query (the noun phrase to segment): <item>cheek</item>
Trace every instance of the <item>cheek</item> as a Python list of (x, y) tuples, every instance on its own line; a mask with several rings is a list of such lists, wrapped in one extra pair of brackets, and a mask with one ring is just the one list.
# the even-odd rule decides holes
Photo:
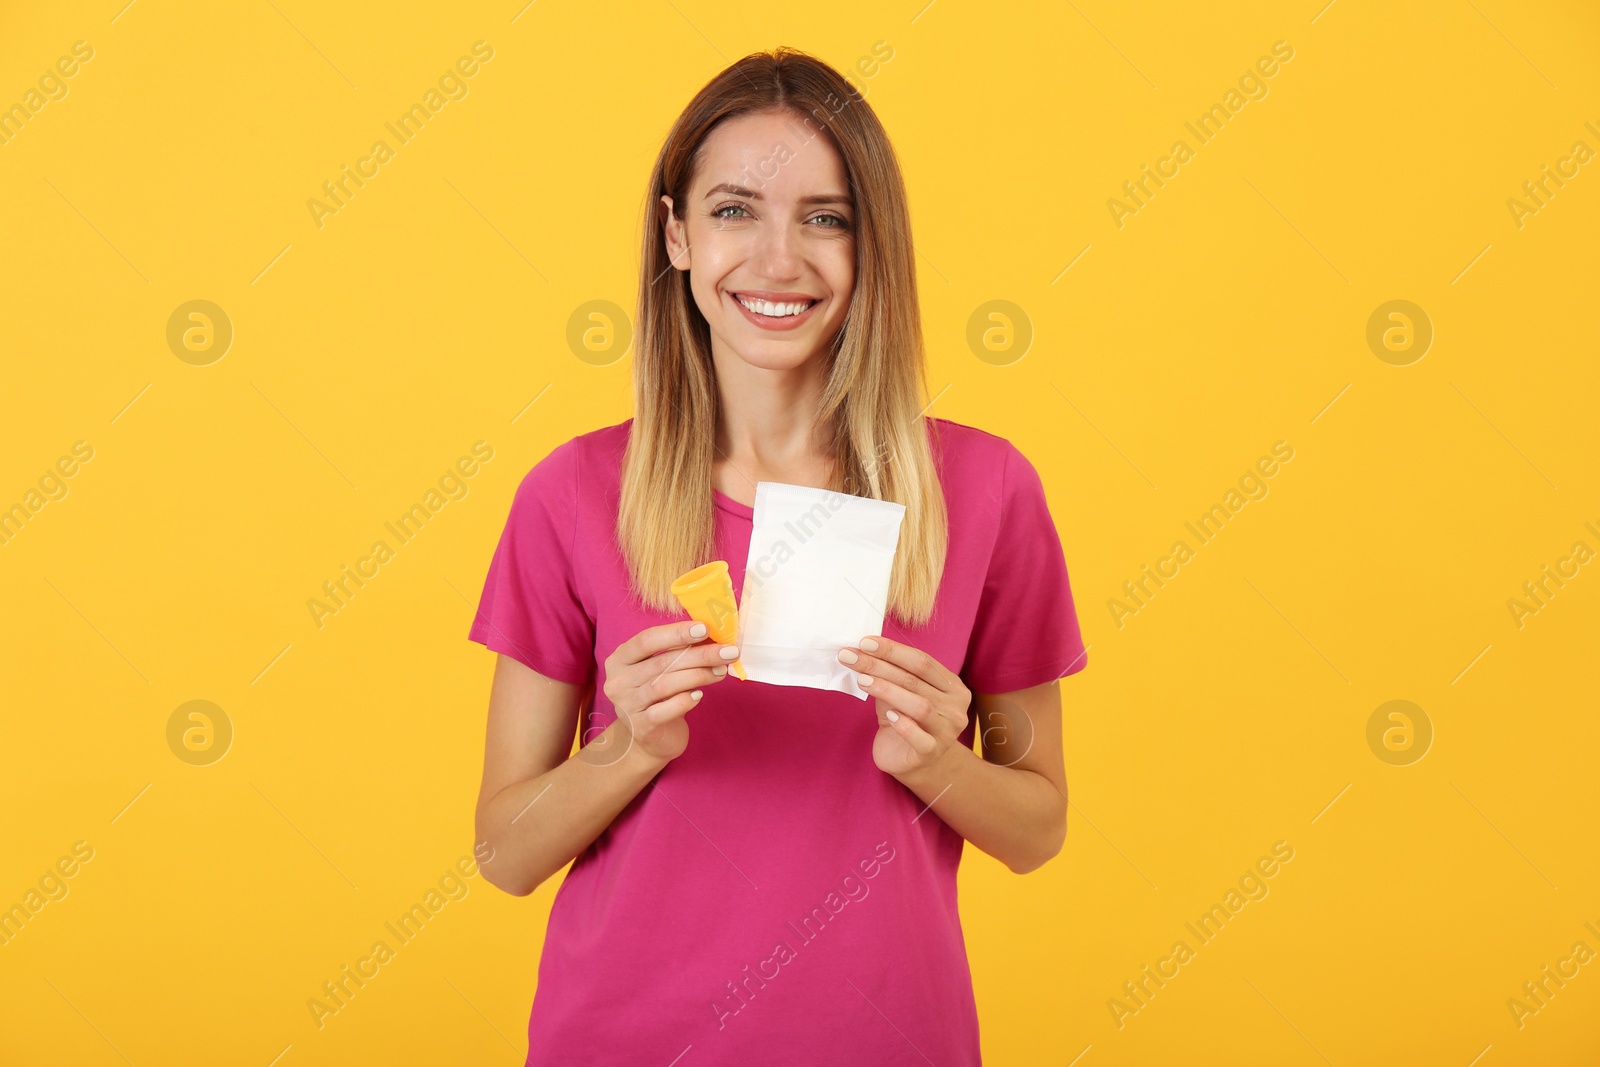
[(843, 284), (834, 288), (833, 293), (833, 301), (834, 305), (830, 313), (830, 319), (836, 328), (841, 325), (853, 302), (854, 276), (852, 271), (845, 274), (842, 280)]
[(836, 307), (848, 306), (854, 289), (855, 275), (854, 250), (850, 245), (843, 245), (837, 250), (832, 252), (824, 262), (818, 264), (818, 268), (828, 285)]
[(726, 342), (743, 331), (747, 324), (740, 312), (733, 305), (732, 299), (722, 292), (719, 287), (721, 275), (711, 275), (693, 286), (693, 298), (709, 330)]
[(725, 230), (702, 224), (688, 232), (692, 256), (691, 283), (697, 295), (704, 299), (709, 295), (714, 301), (716, 288), (725, 280), (741, 259), (737, 236)]
[(718, 291), (712, 274), (697, 267), (691, 271), (691, 288), (693, 298), (702, 315), (709, 320), (715, 321), (716, 317), (728, 310), (722, 306), (722, 296)]
[(692, 254), (689, 281), (693, 296), (703, 313), (715, 310), (714, 305), (718, 298), (715, 287), (725, 273), (719, 262), (716, 235), (695, 231), (687, 235)]

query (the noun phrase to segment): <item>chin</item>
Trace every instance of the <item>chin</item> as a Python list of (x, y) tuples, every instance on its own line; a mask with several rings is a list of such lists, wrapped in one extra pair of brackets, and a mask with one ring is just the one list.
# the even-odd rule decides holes
[(759, 345), (752, 350), (730, 345), (730, 350), (743, 362), (748, 365), (767, 370), (790, 370), (805, 364), (817, 355), (816, 350), (803, 352), (798, 346), (771, 347), (764, 345)]

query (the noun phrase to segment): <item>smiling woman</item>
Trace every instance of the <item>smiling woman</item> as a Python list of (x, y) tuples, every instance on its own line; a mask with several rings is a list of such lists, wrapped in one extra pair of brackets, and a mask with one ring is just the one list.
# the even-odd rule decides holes
[[(978, 1064), (978, 1018), (959, 915), (955, 875), (967, 841), (1022, 874), (1060, 851), (1067, 818), (1058, 679), (1086, 665), (1066, 565), (1038, 471), (1007, 439), (926, 413), (929, 403), (906, 190), (892, 146), (876, 115), (836, 70), (807, 54), (782, 48), (735, 62), (694, 96), (665, 139), (647, 189), (634, 365), (634, 417), (561, 443), (520, 483), (468, 636), (497, 652), (476, 828), (495, 854), (481, 869), (491, 884), (523, 896), (571, 862), (552, 906), (529, 1028), (528, 1063), (671, 1063), (792, 1065), (909, 1063)], [(740, 652), (683, 617), (672, 580), (709, 562), (725, 562), (736, 595), (761, 578), (753, 506), (762, 481), (903, 505), (881, 633), (822, 650), (870, 696), (750, 680), (723, 685)], [(869, 853), (882, 858), (871, 905), (837, 931), (830, 919), (850, 898), (833, 892), (838, 874)], [(984, 715), (986, 736), (1031, 738), (1020, 758), (1000, 745), (975, 754), (974, 714)], [(775, 947), (793, 923), (804, 929), (804, 953)]]

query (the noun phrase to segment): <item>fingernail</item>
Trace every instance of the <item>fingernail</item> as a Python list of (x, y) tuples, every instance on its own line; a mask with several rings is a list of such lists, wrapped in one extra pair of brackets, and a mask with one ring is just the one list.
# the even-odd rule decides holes
[(737, 646), (724, 646), (720, 651), (721, 658), (725, 660), (733, 660), (737, 658), (739, 654)]
[(727, 668), (722, 666), (717, 666), (712, 668), (713, 674), (717, 676), (724, 676), (727, 672)]
[(899, 718), (898, 713), (891, 709), (886, 711), (886, 718), (891, 722), (897, 722)]
[(691, 693), (691, 700), (697, 701), (701, 699), (703, 695), (703, 691), (699, 690), (696, 690)]
[(707, 625), (702, 623), (695, 623), (690, 630), (691, 637), (700, 638), (706, 636), (708, 629)]
[(864, 687), (869, 686), (872, 684), (873, 679), (869, 676), (861, 675), (858, 680), (860, 685)]
[(878, 642), (874, 639), (870, 637), (866, 637), (858, 642), (858, 647), (868, 652), (874, 652), (878, 650)]
[(848, 649), (844, 649), (839, 652), (838, 657), (842, 663), (855, 663), (858, 659), (855, 653)]

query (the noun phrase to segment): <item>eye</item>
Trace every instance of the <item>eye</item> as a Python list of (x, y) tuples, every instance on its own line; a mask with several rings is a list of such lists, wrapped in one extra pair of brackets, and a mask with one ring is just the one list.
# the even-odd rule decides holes
[(734, 210), (746, 213), (744, 217), (748, 217), (748, 212), (743, 204), (734, 202), (730, 202), (719, 206), (710, 213), (712, 217), (726, 219), (742, 217), (735, 215), (728, 215), (722, 213), (726, 211)]
[(831, 213), (827, 213), (815, 217), (811, 221), (816, 222), (820, 222), (824, 220), (832, 220), (832, 224), (822, 228), (848, 228), (849, 224), (848, 220), (839, 215)]

